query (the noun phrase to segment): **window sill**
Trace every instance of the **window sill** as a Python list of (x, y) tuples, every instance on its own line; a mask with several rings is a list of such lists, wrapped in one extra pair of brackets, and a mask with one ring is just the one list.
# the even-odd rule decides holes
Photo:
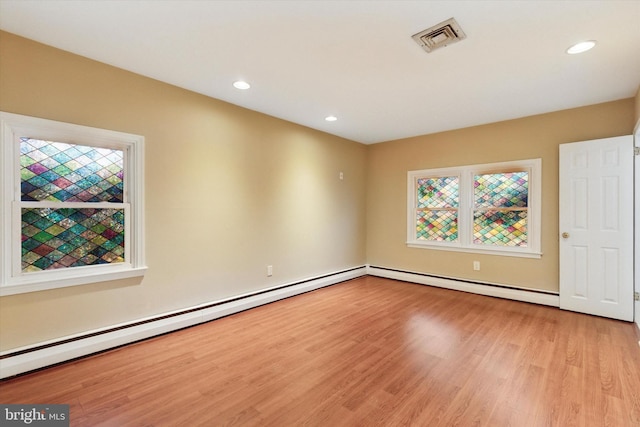
[[(32, 275), (28, 274), (19, 278), (15, 278), (0, 287), (0, 296), (12, 295), (60, 288), (95, 283), (143, 276), (148, 268), (146, 267), (126, 268), (110, 271), (101, 271), (85, 272), (81, 276), (76, 273), (55, 275), (55, 277), (44, 277), (36, 273)], [(71, 273), (66, 271), (63, 273)]]
[(529, 258), (539, 259), (543, 256), (541, 252), (531, 251), (524, 251), (506, 250), (498, 248), (477, 248), (448, 245), (441, 245), (424, 243), (406, 242), (407, 246), (413, 248), (438, 250), (443, 251), (461, 252), (491, 255), (514, 257)]

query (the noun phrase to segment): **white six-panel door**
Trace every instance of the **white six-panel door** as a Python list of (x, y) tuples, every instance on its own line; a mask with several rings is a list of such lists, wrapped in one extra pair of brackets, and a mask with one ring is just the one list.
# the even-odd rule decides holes
[(633, 307), (634, 183), (634, 153), (632, 136), (618, 137), (560, 145), (560, 308), (575, 311), (629, 321), (633, 320)]

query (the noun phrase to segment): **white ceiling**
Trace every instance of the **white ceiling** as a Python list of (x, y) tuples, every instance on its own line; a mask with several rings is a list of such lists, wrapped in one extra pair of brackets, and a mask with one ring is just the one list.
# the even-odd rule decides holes
[[(640, 1), (549, 1), (336, 1), (220, 1), (0, 0), (0, 29), (241, 106), (359, 142), (371, 143), (465, 127), (631, 97), (640, 85)], [(468, 38), (427, 55), (410, 36), (454, 16)], [(564, 52), (574, 42), (595, 39), (599, 42), (593, 50), (580, 55), (569, 55)], [(242, 78), (253, 84), (249, 91), (237, 91), (231, 83)], [(324, 117), (333, 114), (340, 120), (326, 123)]]

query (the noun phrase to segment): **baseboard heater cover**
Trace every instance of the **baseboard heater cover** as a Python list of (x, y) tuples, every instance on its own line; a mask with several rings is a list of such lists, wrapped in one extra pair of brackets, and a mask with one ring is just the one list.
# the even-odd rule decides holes
[(366, 275), (366, 266), (360, 266), (287, 284), (219, 301), (212, 302), (135, 321), (83, 333), (0, 353), (0, 379), (11, 377), (97, 353), (145, 339), (199, 324), (266, 304)]
[(465, 280), (432, 275), (421, 273), (368, 265), (367, 270), (368, 275), (387, 278), (420, 284), (455, 290), (495, 297), (550, 306), (559, 307), (559, 297), (557, 293), (543, 291), (522, 289), (500, 284), (476, 282)]

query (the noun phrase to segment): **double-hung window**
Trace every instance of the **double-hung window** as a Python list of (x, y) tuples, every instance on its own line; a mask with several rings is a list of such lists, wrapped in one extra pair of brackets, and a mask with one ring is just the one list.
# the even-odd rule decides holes
[(2, 145), (1, 155), (2, 165), (2, 248), (0, 293), (4, 295), (138, 276), (144, 273), (143, 220), (143, 138), (140, 136), (0, 112)]
[(531, 159), (518, 161), (415, 171), (408, 172), (407, 244), (412, 247), (497, 254), (511, 256), (540, 257), (541, 171), (541, 159)]

